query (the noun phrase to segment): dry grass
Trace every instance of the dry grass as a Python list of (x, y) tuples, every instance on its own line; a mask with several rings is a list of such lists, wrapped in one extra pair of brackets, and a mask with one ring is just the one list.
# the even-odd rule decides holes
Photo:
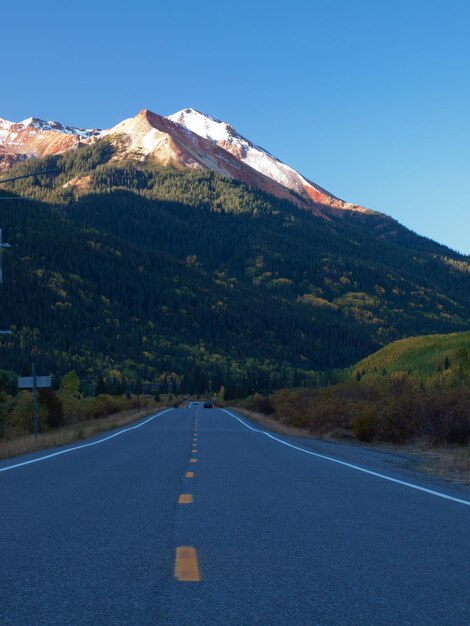
[(439, 448), (419, 449), (415, 452), (424, 460), (422, 471), (440, 476), (448, 480), (462, 484), (470, 485), (470, 447), (453, 447), (447, 448), (441, 447)]
[(87, 421), (63, 427), (54, 431), (38, 435), (37, 443), (33, 435), (29, 435), (10, 440), (0, 440), (0, 459), (4, 459), (49, 448), (66, 445), (71, 443), (89, 438), (97, 434), (125, 426), (139, 419), (161, 410), (166, 407), (153, 408), (145, 409), (138, 411), (134, 409), (120, 412), (110, 416)]
[(295, 437), (312, 438), (316, 438), (310, 431), (289, 426), (277, 420), (272, 416), (267, 416), (261, 413), (254, 412), (238, 407), (227, 407), (227, 409), (235, 412), (248, 418), (266, 428), (274, 432)]

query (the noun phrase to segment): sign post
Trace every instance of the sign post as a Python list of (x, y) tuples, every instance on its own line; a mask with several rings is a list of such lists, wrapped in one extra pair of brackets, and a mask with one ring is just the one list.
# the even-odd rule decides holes
[(3, 267), (2, 263), (3, 253), (6, 249), (10, 247), (10, 245), (6, 243), (3, 243), (2, 234), (2, 229), (0, 229), (0, 285), (3, 281)]
[(34, 431), (35, 439), (37, 442), (38, 430), (38, 425), (37, 402), (37, 384), (36, 369), (36, 365), (33, 361), (32, 365), (33, 385), (33, 404), (34, 426)]
[[(0, 285), (3, 281), (3, 254), (10, 246), (10, 244), (4, 243), (3, 244), (2, 233), (2, 229), (0, 229)], [(7, 331), (0, 331), (0, 335), (5, 335), (12, 334), (11, 331), (5, 330)]]
[(38, 433), (38, 422), (37, 399), (37, 388), (50, 388), (52, 383), (51, 380), (51, 376), (36, 376), (36, 365), (34, 361), (32, 364), (32, 377), (18, 377), (18, 389), (32, 389), (33, 393), (33, 405), (34, 427), (35, 440), (37, 441)]

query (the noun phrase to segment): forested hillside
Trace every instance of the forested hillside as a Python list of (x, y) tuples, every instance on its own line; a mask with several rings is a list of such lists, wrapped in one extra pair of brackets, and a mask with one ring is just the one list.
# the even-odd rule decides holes
[(104, 139), (96, 144), (64, 155), (21, 163), (8, 172), (11, 177), (42, 169), (59, 171), (2, 185), (1, 196), (23, 198), (0, 201), (0, 225), (12, 248), (5, 256), (5, 280), (1, 290), (0, 328), (12, 327), (14, 335), (0, 340), (0, 369), (19, 370), (30, 361), (31, 352), (35, 352), (41, 371), (59, 375), (76, 368), (83, 380), (94, 381), (99, 374), (125, 376), (127, 380), (177, 380), (189, 391), (202, 391), (225, 384), (229, 394), (245, 394), (253, 387), (262, 391), (281, 386), (302, 384), (315, 378), (315, 371), (348, 366), (394, 339), (418, 334), (466, 330), (470, 324), (470, 260), (407, 230), (386, 216), (375, 214), (352, 214), (327, 220), (215, 174), (112, 161), (113, 149)]
[[(268, 399), (258, 396), (254, 407), (267, 413), (275, 412), (276, 419), (289, 425), (305, 428), (318, 435), (328, 435), (339, 438), (356, 438), (366, 441), (390, 441), (395, 443), (416, 442), (435, 445), (466, 444), (470, 441), (470, 332), (416, 337), (396, 341), (337, 375), (341, 382), (322, 388), (303, 388), (279, 390)], [(468, 453), (462, 458), (462, 469), (469, 474)]]
[(414, 337), (396, 341), (390, 344), (351, 367), (348, 374), (357, 379), (382, 377), (388, 373), (403, 372), (410, 374), (427, 382), (431, 379), (436, 383), (461, 381), (464, 372), (468, 373), (470, 369), (470, 332), (437, 335), (430, 335)]

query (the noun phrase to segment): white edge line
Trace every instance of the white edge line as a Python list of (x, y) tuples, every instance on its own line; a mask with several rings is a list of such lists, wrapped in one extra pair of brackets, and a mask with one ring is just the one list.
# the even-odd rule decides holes
[(323, 459), (385, 480), (442, 498), (464, 505), (470, 506), (470, 501), (465, 500), (451, 496), (441, 492), (433, 490), (411, 483), (394, 478), (371, 470), (318, 453), (311, 451), (289, 443), (265, 431), (251, 427), (243, 420), (236, 415), (224, 409), (221, 409), (226, 413), (236, 419), (247, 428), (253, 431), (264, 435), (286, 446), (309, 455)]
[(50, 454), (19, 463), (2, 468), (0, 468), (0, 473), (5, 472), (20, 467), (42, 461), (61, 455), (65, 454), (84, 448), (94, 446), (114, 438), (128, 432), (139, 428), (156, 418), (171, 410), (173, 410), (170, 408), (151, 416), (144, 421), (134, 426), (123, 429), (113, 434), (93, 442), (83, 444), (69, 448)]

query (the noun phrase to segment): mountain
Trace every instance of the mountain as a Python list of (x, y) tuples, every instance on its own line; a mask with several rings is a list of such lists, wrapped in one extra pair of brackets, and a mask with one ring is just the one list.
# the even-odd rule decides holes
[(285, 164), (265, 150), (238, 134), (236, 130), (228, 124), (193, 109), (189, 108), (169, 116), (168, 119), (173, 121), (202, 137), (209, 140), (235, 156), (239, 160), (291, 190), (306, 200), (311, 200), (315, 203), (338, 209), (344, 209), (364, 211), (363, 207), (344, 202), (316, 184), (305, 178), (292, 168)]
[(142, 110), (136, 117), (125, 120), (114, 127), (101, 133), (101, 137), (107, 137), (116, 148), (115, 160), (123, 160), (150, 161), (157, 164), (179, 168), (210, 170), (225, 177), (234, 179), (279, 198), (288, 200), (301, 206), (312, 208), (317, 215), (321, 214), (317, 207), (299, 197), (289, 189), (272, 178), (246, 164), (210, 140), (204, 138), (170, 119), (158, 115), (147, 110)]
[(240, 135), (228, 124), (192, 109), (185, 109), (166, 118), (145, 109), (134, 117), (124, 120), (112, 128), (101, 131), (97, 129), (86, 130), (31, 118), (17, 124), (0, 119), (0, 167), (6, 169), (19, 160), (36, 156), (44, 156), (65, 152), (107, 137), (116, 148), (115, 160), (151, 161), (158, 164), (191, 169), (205, 169), (239, 181), (282, 199), (286, 199), (327, 219), (327, 212), (341, 212), (345, 210), (365, 212), (363, 207), (345, 202), (301, 175), (292, 168)]
[(17, 162), (29, 158), (40, 157), (64, 152), (76, 148), (84, 142), (100, 136), (100, 131), (96, 129), (85, 130), (80, 128), (69, 127), (53, 121), (46, 122), (37, 118), (29, 118), (18, 123), (8, 121), (0, 117), (0, 170), (8, 169)]
[[(158, 141), (174, 143), (169, 151), (197, 163), (193, 139), (183, 141), (185, 130), (170, 120), (155, 119), (146, 112), (130, 121), (129, 125), (67, 152), (21, 162), (11, 167), (10, 176), (22, 176), (40, 170), (58, 170), (2, 185), (1, 225), (12, 248), (5, 254), (5, 276), (1, 291), (0, 328), (13, 328), (14, 335), (0, 340), (0, 368), (21, 370), (34, 352), (42, 371), (60, 375), (73, 368), (89, 383), (100, 373), (125, 375), (127, 379), (175, 376), (187, 382), (187, 389), (215, 387), (223, 383), (242, 394), (253, 388), (265, 390), (315, 379), (315, 371), (347, 367), (393, 340), (413, 335), (465, 331), (470, 327), (470, 259), (412, 232), (382, 214), (343, 211), (341, 217), (332, 212), (315, 214), (301, 206), (204, 167), (167, 166), (148, 156), (139, 159), (136, 153), (142, 145), (161, 155)], [(211, 156), (217, 163), (219, 146), (201, 136), (195, 146), (213, 145)]]

